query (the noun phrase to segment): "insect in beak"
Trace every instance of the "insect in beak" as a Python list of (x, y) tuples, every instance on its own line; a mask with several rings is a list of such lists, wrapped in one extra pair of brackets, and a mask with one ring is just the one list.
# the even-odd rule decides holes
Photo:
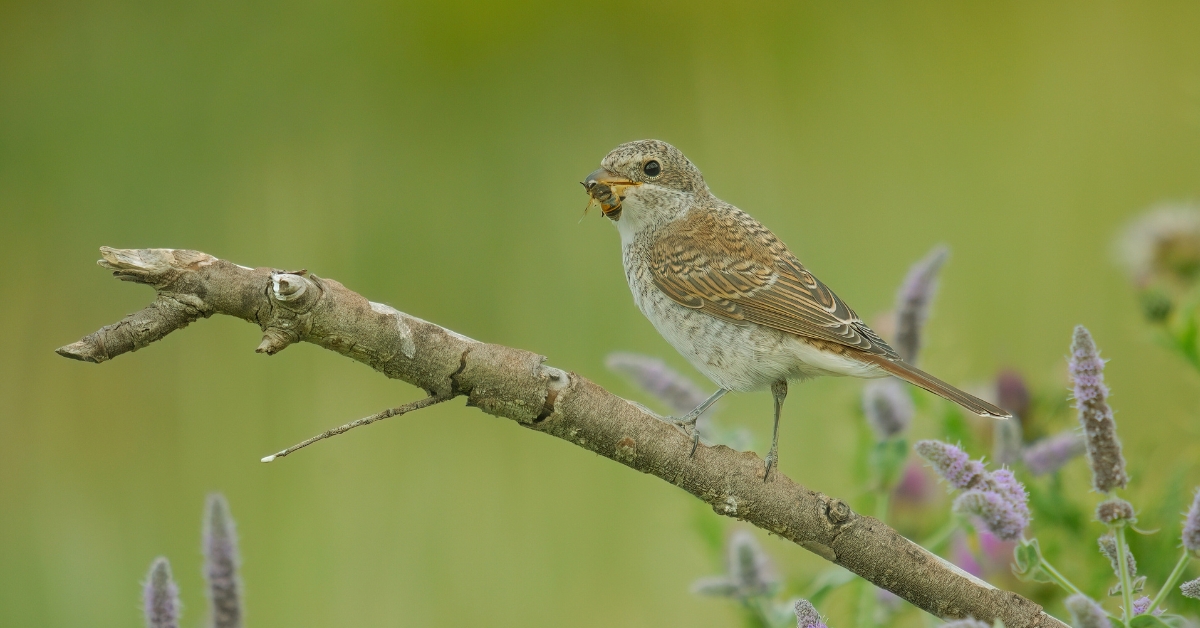
[(593, 201), (599, 203), (602, 213), (613, 221), (619, 220), (621, 213), (621, 204), (625, 197), (622, 193), (626, 188), (642, 184), (612, 173), (604, 168), (600, 168), (588, 175), (582, 184)]

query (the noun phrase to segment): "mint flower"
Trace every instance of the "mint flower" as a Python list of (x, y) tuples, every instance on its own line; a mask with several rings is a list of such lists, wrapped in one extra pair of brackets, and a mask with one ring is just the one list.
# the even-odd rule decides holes
[(821, 621), (819, 614), (813, 605), (808, 601), (803, 599), (798, 599), (795, 604), (795, 611), (798, 628), (827, 628), (826, 624)]
[(1025, 448), (1022, 457), (1027, 469), (1036, 477), (1056, 471), (1072, 459), (1082, 454), (1086, 451), (1085, 441), (1082, 435), (1072, 430), (1063, 432), (1040, 440)]
[(1075, 594), (1066, 598), (1065, 603), (1072, 617), (1071, 625), (1075, 628), (1113, 628), (1111, 623), (1102, 607), (1084, 594)]
[(914, 406), (906, 388), (895, 377), (867, 382), (864, 386), (862, 396), (863, 410), (868, 422), (878, 439), (883, 440), (899, 435), (907, 429), (915, 412)]
[(241, 594), (241, 584), (238, 572), (240, 562), (235, 525), (230, 513), (228, 504), (223, 495), (215, 493), (208, 497), (203, 526), (203, 551), (205, 559), (204, 574), (208, 584), (208, 594), (213, 628), (242, 628)]
[[(1133, 616), (1145, 614), (1149, 607), (1152, 601), (1148, 596), (1144, 596), (1132, 602)], [(1153, 613), (1154, 616), (1160, 616), (1165, 612), (1165, 608), (1158, 608)]]
[(756, 540), (752, 533), (746, 530), (737, 530), (730, 537), (726, 547), (726, 574), (702, 578), (694, 582), (691, 589), (694, 594), (712, 597), (727, 597), (741, 599), (768, 595), (778, 586), (778, 579), (770, 560)]
[(917, 453), (930, 462), (939, 473), (952, 485), (965, 491), (955, 500), (954, 509), (956, 513), (977, 515), (992, 534), (1003, 540), (1010, 541), (1018, 539), (1030, 520), (1027, 495), (1023, 486), (1008, 469), (1002, 469), (988, 474), (981, 462), (970, 460), (966, 453), (957, 447), (938, 441), (926, 440), (918, 442), (915, 446)]
[(1074, 394), (1080, 423), (1084, 430), (1087, 451), (1093, 474), (1093, 486), (1098, 492), (1107, 493), (1127, 485), (1128, 478), (1112, 411), (1107, 403), (1108, 389), (1104, 383), (1103, 373), (1104, 363), (1088, 330), (1081, 325), (1075, 328), (1071, 349), (1069, 369), (1074, 385)]
[(894, 347), (904, 361), (915, 365), (921, 345), (921, 333), (929, 312), (930, 305), (937, 291), (937, 276), (949, 253), (949, 249), (943, 245), (939, 245), (911, 267), (896, 296), (895, 323), (896, 329)]
[(954, 511), (960, 514), (972, 514), (978, 516), (994, 535), (1003, 540), (1017, 540), (1030, 521), (1027, 504), (1009, 501), (1006, 497), (996, 492), (979, 490), (969, 490), (962, 493), (954, 502)]
[(158, 557), (153, 561), (144, 586), (144, 610), (147, 628), (178, 628), (179, 623), (180, 606), (178, 589), (172, 578), (169, 562), (163, 557)]
[(1002, 370), (997, 376), (996, 383), (997, 405), (1010, 412), (1017, 417), (1026, 418), (1031, 404), (1031, 395), (1029, 389), (1020, 373), (1012, 369)]
[(666, 365), (662, 360), (635, 353), (613, 352), (606, 357), (605, 364), (610, 370), (626, 377), (628, 381), (636, 385), (670, 408), (672, 412), (683, 414), (695, 408), (707, 399), (708, 395), (690, 379)]
[(1186, 516), (1183, 527), (1182, 538), (1183, 545), (1189, 552), (1196, 553), (1200, 552), (1200, 490), (1198, 490), (1195, 495), (1193, 502)]
[(968, 455), (958, 447), (937, 440), (924, 440), (917, 442), (914, 446), (915, 451), (923, 458), (927, 460), (942, 477), (954, 487), (960, 489), (967, 489), (974, 488), (986, 481), (987, 473), (982, 463), (970, 459)]

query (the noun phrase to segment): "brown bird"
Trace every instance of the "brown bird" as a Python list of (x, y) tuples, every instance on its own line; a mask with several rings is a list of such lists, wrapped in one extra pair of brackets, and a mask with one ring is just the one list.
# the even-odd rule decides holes
[(780, 414), (790, 381), (801, 381), (824, 375), (872, 378), (895, 376), (984, 416), (1003, 419), (1011, 414), (907, 364), (837, 296), (802, 265), (782, 241), (750, 215), (712, 195), (699, 169), (672, 145), (655, 139), (620, 144), (583, 183), (591, 199), (617, 227), (621, 240), (625, 273), (636, 304), (660, 334), (700, 371), (720, 387), (707, 401), (673, 422), (693, 435), (693, 454), (698, 440), (694, 423), (705, 410), (729, 391), (753, 391), (770, 387), (774, 397), (774, 428), (764, 479), (778, 459), (778, 433)]

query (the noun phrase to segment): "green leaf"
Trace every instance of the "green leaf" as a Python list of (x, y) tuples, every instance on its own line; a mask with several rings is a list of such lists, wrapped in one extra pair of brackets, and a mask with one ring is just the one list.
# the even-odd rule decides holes
[(1014, 548), (1014, 571), (1019, 575), (1031, 575), (1034, 570), (1040, 571), (1040, 554), (1038, 544), (1036, 539), (1024, 540)]
[(1193, 625), (1186, 617), (1174, 614), (1165, 614), (1158, 617), (1162, 622), (1166, 624), (1171, 628), (1191, 628)]
[(1161, 619), (1152, 615), (1140, 615), (1130, 619), (1130, 628), (1170, 628), (1170, 625), (1165, 622)]

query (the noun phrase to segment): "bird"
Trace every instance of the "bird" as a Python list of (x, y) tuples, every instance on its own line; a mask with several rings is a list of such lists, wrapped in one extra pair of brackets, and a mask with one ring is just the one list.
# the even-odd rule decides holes
[(658, 332), (719, 389), (685, 416), (667, 419), (692, 436), (691, 456), (698, 445), (697, 418), (727, 393), (771, 390), (775, 405), (771, 448), (765, 460), (764, 482), (778, 461), (779, 422), (789, 384), (821, 376), (896, 377), (957, 404), (978, 415), (999, 419), (1012, 418), (1007, 411), (965, 392), (905, 362), (897, 352), (863, 322), (849, 306), (809, 271), (776, 234), (745, 212), (713, 195), (699, 169), (677, 148), (661, 140), (638, 140), (619, 145), (603, 158), (600, 166), (581, 182), (589, 197), (588, 209), (596, 204), (619, 232), (624, 270), (635, 304)]

